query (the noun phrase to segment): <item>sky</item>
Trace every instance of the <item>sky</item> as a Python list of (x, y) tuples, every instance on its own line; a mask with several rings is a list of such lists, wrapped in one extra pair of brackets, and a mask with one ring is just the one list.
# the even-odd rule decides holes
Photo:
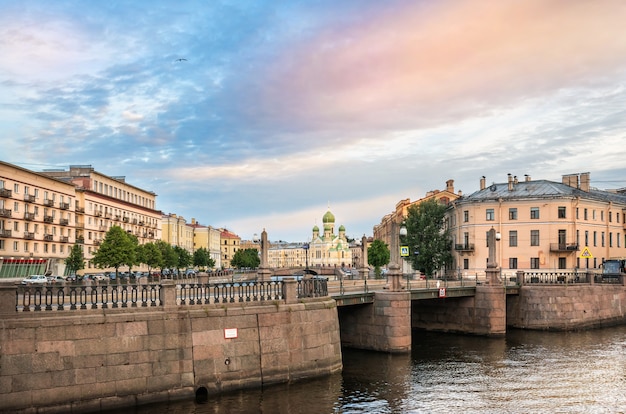
[(452, 178), (456, 190), (468, 195), (478, 190), (482, 175), (490, 184), (506, 182), (507, 174), (559, 181), (564, 174), (590, 172), (592, 186), (602, 189), (626, 188), (626, 2), (619, 0), (510, 0), (482, 2), (471, 0), (410, 1), (406, 0), (231, 0), (178, 1), (0, 0), (0, 160), (35, 171), (88, 164), (105, 175), (125, 176), (128, 183), (157, 194), (157, 209), (208, 225), (227, 228), (246, 240), (266, 229), (269, 240), (306, 241), (329, 208), (349, 237), (372, 236), (374, 226), (403, 199), (418, 200), (431, 190), (444, 190), (446, 181)]

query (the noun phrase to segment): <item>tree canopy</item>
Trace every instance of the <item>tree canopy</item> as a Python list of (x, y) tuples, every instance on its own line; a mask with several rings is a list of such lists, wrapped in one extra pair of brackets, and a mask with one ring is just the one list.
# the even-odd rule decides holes
[(82, 247), (78, 244), (74, 244), (68, 256), (65, 260), (65, 264), (72, 274), (74, 274), (79, 270), (83, 269), (85, 265), (84, 255)]
[(408, 234), (400, 241), (409, 247), (410, 256), (406, 259), (411, 262), (413, 269), (423, 271), (426, 276), (433, 276), (439, 270), (452, 263), (452, 255), (451, 250), (452, 242), (445, 227), (445, 212), (447, 207), (433, 198), (409, 207), (405, 224)]
[(380, 268), (385, 265), (389, 263), (390, 257), (390, 252), (387, 244), (382, 241), (377, 239), (372, 242), (367, 251), (368, 259), (368, 263), (374, 266), (375, 270), (375, 274), (376, 278), (380, 277), (381, 272)]
[(257, 249), (242, 249), (237, 251), (236, 251), (231, 261), (231, 265), (236, 268), (257, 268), (260, 264), (259, 253)]
[(119, 271), (119, 267), (126, 266), (132, 267), (136, 262), (136, 253), (137, 239), (133, 238), (119, 226), (112, 226), (106, 234), (104, 239), (95, 253), (92, 262), (97, 266), (102, 268), (109, 267), (115, 268), (116, 276)]
[(215, 262), (210, 256), (209, 252), (206, 248), (202, 247), (194, 251), (193, 258), (193, 265), (198, 267), (202, 269), (211, 268), (215, 267)]

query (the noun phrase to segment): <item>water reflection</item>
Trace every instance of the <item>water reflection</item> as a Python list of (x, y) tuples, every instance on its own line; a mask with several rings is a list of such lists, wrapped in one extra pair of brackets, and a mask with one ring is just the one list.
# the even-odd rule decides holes
[[(268, 387), (262, 390), (250, 390), (210, 397), (208, 404), (198, 405), (192, 402), (179, 402), (129, 410), (124, 413), (184, 413), (200, 414), (243, 413), (328, 414), (379, 413), (447, 413), (451, 412), (476, 413), (624, 413), (626, 409), (626, 326), (597, 330), (565, 333), (525, 331), (510, 331), (505, 338), (490, 338), (415, 331), (412, 355), (397, 355), (355, 350), (344, 350), (344, 372), (338, 375), (297, 384)], [(125, 412), (116, 409), (116, 414)]]

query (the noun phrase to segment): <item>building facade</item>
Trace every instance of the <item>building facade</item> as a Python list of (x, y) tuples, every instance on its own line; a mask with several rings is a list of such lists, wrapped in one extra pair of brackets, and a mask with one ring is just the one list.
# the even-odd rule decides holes
[(335, 216), (328, 210), (323, 216), (322, 220), (323, 226), (322, 233), (317, 225), (313, 227), (311, 240), (308, 244), (308, 258), (309, 266), (330, 267), (350, 267), (352, 264), (352, 253), (346, 235), (346, 231), (344, 226), (340, 224), (337, 235), (335, 232)]
[(193, 232), (193, 247), (194, 251), (204, 247), (209, 253), (210, 258), (215, 262), (214, 267), (218, 269), (221, 268), (221, 250), (220, 252), (221, 231), (211, 226), (205, 226), (198, 223), (193, 217), (190, 225)]
[(136, 236), (141, 243), (160, 239), (161, 212), (156, 210), (156, 194), (128, 184), (123, 177), (111, 177), (97, 172), (89, 165), (70, 166), (69, 170), (50, 170), (35, 172), (0, 161), (0, 278), (16, 278), (32, 274), (49, 272), (56, 275), (66, 275), (65, 260), (74, 244), (83, 246), (86, 264), (85, 272), (96, 271), (91, 261), (93, 254), (109, 229), (115, 225)]
[[(589, 173), (563, 175), (561, 182), (533, 180), (527, 175), (522, 181), (509, 174), (507, 181), (487, 186), (485, 177), (481, 177), (479, 190), (467, 196), (460, 197), (452, 202), (447, 212), (447, 219), (453, 242), (454, 269), (461, 275), (482, 275), (487, 265), (488, 256), (487, 233), (492, 227), (500, 236), (496, 249), (496, 260), (505, 275), (514, 275), (517, 270), (556, 270), (598, 269), (606, 258), (626, 258), (626, 189), (608, 191), (595, 189), (591, 186)], [(586, 250), (588, 254), (581, 258), (581, 253)]]
[(237, 235), (227, 229), (220, 229), (221, 261), (221, 268), (231, 268), (231, 260), (233, 259), (234, 255), (240, 248), (241, 238)]
[(454, 186), (454, 180), (451, 179), (446, 181), (446, 189), (441, 191), (437, 190), (430, 191), (422, 198), (412, 202), (408, 199), (401, 200), (397, 203), (394, 211), (384, 217), (378, 225), (374, 226), (373, 233), (374, 240), (380, 240), (388, 245), (390, 252), (390, 263), (395, 263), (401, 266), (403, 273), (411, 273), (410, 265), (400, 258), (400, 229), (402, 224), (408, 216), (408, 209), (412, 206), (428, 200), (434, 199), (443, 204), (448, 205), (453, 201), (461, 197), (462, 192), (455, 193)]

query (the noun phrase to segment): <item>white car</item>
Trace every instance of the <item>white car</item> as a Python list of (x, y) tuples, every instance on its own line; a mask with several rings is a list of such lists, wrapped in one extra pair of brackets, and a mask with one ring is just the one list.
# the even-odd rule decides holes
[(23, 279), (20, 284), (27, 285), (42, 285), (46, 283), (48, 281), (46, 276), (42, 275), (32, 275), (27, 278)]

